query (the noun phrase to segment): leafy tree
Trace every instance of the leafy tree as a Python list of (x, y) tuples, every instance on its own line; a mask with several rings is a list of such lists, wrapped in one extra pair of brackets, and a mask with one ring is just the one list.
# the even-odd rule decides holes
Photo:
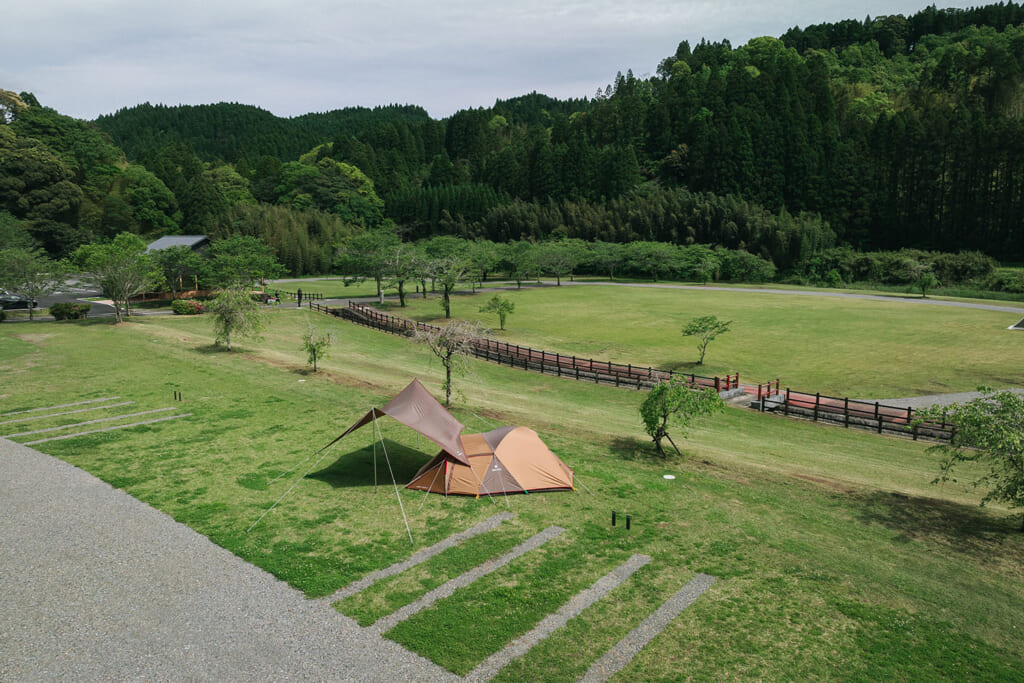
[(465, 371), (465, 361), (472, 352), (472, 341), (485, 335), (485, 330), (473, 321), (461, 321), (455, 320), (440, 328), (418, 328), (415, 334), (417, 341), (427, 345), (435, 356), (441, 361), (445, 369), (445, 379), (443, 383), (445, 394), (445, 405), (449, 407), (453, 388), (452, 377)]
[(513, 268), (512, 275), (517, 284), (517, 289), (521, 289), (522, 282), (537, 279), (541, 273), (541, 268), (538, 261), (538, 251), (536, 246), (526, 240), (522, 240), (511, 244), (509, 257)]
[(205, 278), (208, 267), (208, 260), (188, 246), (180, 245), (151, 252), (152, 258), (163, 273), (165, 282), (173, 297), (177, 298), (179, 292), (188, 290), (194, 287), (198, 288), (199, 278)]
[[(64, 284), (68, 268), (63, 262), (53, 261), (39, 250), (13, 248), (0, 251), (0, 287), (25, 298), (30, 301), (35, 301), (55, 291)], [(34, 319), (34, 309), (30, 304), (29, 311), (30, 320)]]
[(479, 312), (486, 313), (494, 313), (498, 315), (501, 330), (504, 330), (506, 321), (508, 315), (514, 312), (515, 308), (514, 302), (496, 293), (484, 306), (480, 307)]
[(163, 280), (163, 275), (146, 250), (146, 244), (136, 235), (129, 233), (120, 233), (111, 243), (83, 245), (73, 254), (73, 261), (85, 271), (84, 279), (91, 281), (100, 287), (105, 295), (109, 296), (114, 304), (116, 323), (122, 322), (122, 311), (130, 317), (129, 300), (133, 297), (156, 288)]
[(446, 319), (451, 317), (450, 307), (451, 303), (451, 296), (458, 283), (464, 278), (466, 271), (466, 263), (456, 255), (433, 260), (429, 267), (429, 272), (441, 288), (441, 303)]
[(546, 242), (536, 245), (536, 262), (541, 270), (556, 277), (556, 284), (560, 286), (562, 276), (571, 275), (583, 257), (584, 249), (580, 240), (561, 240)]
[(388, 278), (384, 286), (397, 288), (401, 308), (406, 306), (406, 290), (405, 286), (407, 282), (414, 282), (422, 278), (427, 270), (427, 260), (421, 250), (409, 244), (400, 243), (392, 247), (386, 261), (386, 265)]
[(214, 318), (214, 329), (216, 344), (225, 343), (228, 351), (232, 350), (232, 337), (248, 336), (258, 338), (266, 323), (259, 306), (248, 287), (236, 285), (223, 289), (210, 305), (209, 309)]
[(318, 361), (326, 357), (328, 348), (334, 343), (336, 339), (334, 334), (330, 332), (325, 332), (317, 328), (310, 324), (306, 334), (302, 336), (303, 342), (303, 348), (308, 353), (307, 361), (307, 365), (313, 365), (313, 373), (317, 372), (317, 367)]
[[(935, 406), (919, 413), (918, 422), (942, 419), (956, 426), (950, 443), (932, 447), (937, 451), (944, 453), (946, 457), (941, 466), (941, 474), (934, 483), (955, 481), (954, 472), (958, 464), (975, 462), (987, 464), (989, 470), (973, 481), (973, 485), (985, 487), (987, 491), (981, 502), (982, 506), (991, 501), (1007, 503), (1011, 509), (1024, 508), (1024, 396), (1008, 391), (996, 391), (983, 387), (983, 395), (966, 403), (949, 406)], [(1020, 531), (1024, 532), (1024, 517)]]
[(933, 272), (929, 269), (920, 273), (917, 277), (914, 284), (915, 288), (921, 292), (922, 298), (927, 298), (927, 292), (939, 286), (940, 282)]
[(663, 458), (667, 456), (662, 446), (662, 439), (668, 439), (678, 455), (682, 455), (679, 448), (668, 434), (669, 427), (674, 425), (685, 439), (687, 429), (696, 418), (724, 410), (724, 403), (713, 388), (707, 387), (700, 389), (691, 386), (678, 377), (655, 384), (639, 408), (645, 431), (650, 435), (659, 455)]
[(703, 316), (690, 320), (684, 327), (681, 333), (685, 336), (698, 336), (698, 343), (697, 347), (700, 352), (700, 357), (697, 363), (699, 365), (703, 363), (708, 345), (718, 336), (728, 331), (731, 321), (719, 321), (716, 316)]
[(392, 251), (398, 248), (401, 239), (393, 232), (385, 229), (367, 231), (350, 238), (340, 247), (334, 262), (335, 271), (346, 277), (348, 281), (353, 281), (366, 277), (373, 278), (377, 286), (377, 294), (379, 302), (383, 303), (383, 282), (389, 275), (389, 259)]
[(237, 235), (212, 242), (208, 252), (211, 262), (211, 274), (216, 283), (226, 287), (243, 286), (251, 287), (255, 283), (268, 278), (277, 278), (284, 274), (284, 268), (278, 261), (271, 248), (256, 238), (246, 235)]

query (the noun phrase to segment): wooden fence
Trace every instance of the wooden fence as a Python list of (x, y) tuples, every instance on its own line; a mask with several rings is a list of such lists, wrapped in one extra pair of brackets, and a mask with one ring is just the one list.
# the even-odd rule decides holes
[(847, 398), (800, 392), (787, 388), (784, 393), (779, 394), (774, 398), (769, 397), (759, 402), (761, 410), (781, 411), (785, 415), (812, 419), (850, 427), (866, 428), (877, 432), (909, 436), (915, 440), (921, 437), (942, 441), (951, 441), (955, 429), (953, 425), (944, 421), (919, 423), (912, 407), (901, 407), (875, 402), (868, 402)]
[[(707, 377), (694, 374), (602, 361), (545, 351), (485, 338), (473, 340), (472, 352), (475, 357), (511, 367), (589, 382), (636, 389), (649, 389), (660, 381), (679, 377), (695, 387), (712, 387), (717, 391), (726, 391), (740, 388), (739, 375), (734, 374), (723, 377)], [(438, 330), (438, 327), (388, 315), (363, 304), (350, 301), (346, 309), (333, 309), (311, 302), (311, 309), (334, 315), (377, 329), (396, 334), (411, 336), (415, 330)]]
[[(797, 391), (787, 388), (782, 392), (779, 379), (757, 385), (741, 384), (738, 373), (720, 377), (711, 377), (591, 359), (545, 351), (480, 337), (472, 343), (473, 355), (478, 358), (520, 369), (595, 383), (646, 391), (661, 381), (679, 377), (696, 388), (711, 387), (720, 392), (741, 389), (750, 397), (756, 396), (760, 411), (780, 412), (788, 417), (809, 418), (813, 420), (910, 437), (916, 440), (921, 437), (948, 442), (952, 438), (954, 427), (944, 421), (917, 424), (913, 409)], [(311, 309), (394, 334), (412, 336), (416, 330), (439, 330), (435, 326), (389, 315), (365, 305), (350, 301), (347, 308), (333, 308), (313, 302), (308, 302)]]

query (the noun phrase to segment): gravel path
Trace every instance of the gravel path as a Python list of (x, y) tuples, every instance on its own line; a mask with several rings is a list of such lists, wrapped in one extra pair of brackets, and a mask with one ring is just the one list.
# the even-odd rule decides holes
[(563, 533), (566, 529), (556, 526), (550, 526), (518, 545), (501, 557), (489, 560), (434, 589), (425, 594), (415, 601), (380, 619), (366, 630), (378, 633), (384, 633), (439, 600), (451, 596), (455, 590), (466, 586), (504, 566), (521, 555), (541, 546)]
[(431, 558), (436, 555), (477, 535), (497, 528), (502, 522), (514, 518), (513, 514), (509, 512), (502, 512), (487, 519), (462, 532), (452, 535), (430, 547), (416, 552), (406, 560), (394, 564), (384, 569), (372, 572), (363, 578), (341, 589), (323, 600), (329, 604), (360, 592), (381, 579), (396, 575)]
[[(888, 405), (921, 409), (936, 405), (949, 405), (953, 403), (963, 403), (982, 396), (980, 391), (967, 392), (898, 398), (874, 399), (862, 399), (871, 402), (877, 401)], [(1024, 396), (1024, 388), (1014, 388), (1006, 390)]]
[(652, 640), (673, 620), (715, 582), (715, 577), (705, 574), (699, 574), (671, 597), (660, 607), (591, 666), (581, 680), (585, 683), (603, 683), (623, 668)]
[(333, 681), (458, 680), (451, 673), (377, 635), (237, 557), (169, 517), (71, 465), (0, 438), (0, 597), (0, 681), (68, 680), (329, 680)]
[(608, 574), (601, 578), (592, 586), (579, 593), (557, 611), (541, 620), (534, 629), (510, 642), (505, 648), (495, 653), (466, 676), (464, 680), (475, 683), (489, 680), (511, 661), (522, 656), (535, 646), (625, 581), (639, 569), (652, 561), (649, 556), (638, 554), (632, 556), (624, 563)]

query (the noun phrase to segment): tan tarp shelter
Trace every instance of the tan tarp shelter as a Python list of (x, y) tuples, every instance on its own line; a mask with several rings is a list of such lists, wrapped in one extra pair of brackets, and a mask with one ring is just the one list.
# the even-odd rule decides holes
[(445, 494), (468, 495), (485, 495), (562, 490), (573, 490), (573, 471), (552, 453), (533, 430), (525, 427), (506, 426), (481, 434), (464, 435), (460, 437), (469, 463), (463, 463), (443, 451), (421, 469), (406, 488)]
[(453, 416), (414, 378), (410, 384), (381, 409), (373, 408), (334, 441), (329, 446), (358, 429), (372, 422), (377, 416), (388, 415), (434, 442), (460, 462), (468, 464), (460, 439), (460, 434), (466, 428)]
[(387, 414), (442, 447), (442, 451), (419, 471), (407, 488), (446, 494), (471, 495), (487, 495), (573, 489), (573, 471), (551, 452), (535, 432), (527, 427), (506, 426), (481, 434), (461, 434), (465, 427), (448, 412), (415, 378), (407, 387), (381, 409), (373, 408), (331, 444), (380, 417)]

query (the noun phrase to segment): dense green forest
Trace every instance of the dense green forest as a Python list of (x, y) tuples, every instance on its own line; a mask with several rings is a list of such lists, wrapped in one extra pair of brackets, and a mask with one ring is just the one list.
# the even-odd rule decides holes
[(30, 94), (0, 93), (0, 237), (35, 240), (55, 256), (126, 230), (148, 236), (167, 233), (250, 234), (271, 243), (291, 272), (326, 271), (338, 244), (367, 229), (391, 228), (410, 241), (442, 234), (499, 242), (569, 238), (616, 243), (659, 241), (680, 245), (707, 244), (750, 251), (786, 272), (839, 245), (861, 250), (977, 250), (1004, 260), (1024, 260), (1024, 8), (1010, 1), (968, 10), (927, 8), (911, 16), (895, 15), (789, 29), (781, 38), (760, 37), (734, 49), (727, 41), (680, 45), (647, 79), (623, 73), (589, 99), (562, 101), (534, 93), (433, 121), (422, 108), (407, 105), (349, 109), (282, 119), (254, 106), (235, 104), (188, 106), (139, 105), (84, 123), (40, 106)]

